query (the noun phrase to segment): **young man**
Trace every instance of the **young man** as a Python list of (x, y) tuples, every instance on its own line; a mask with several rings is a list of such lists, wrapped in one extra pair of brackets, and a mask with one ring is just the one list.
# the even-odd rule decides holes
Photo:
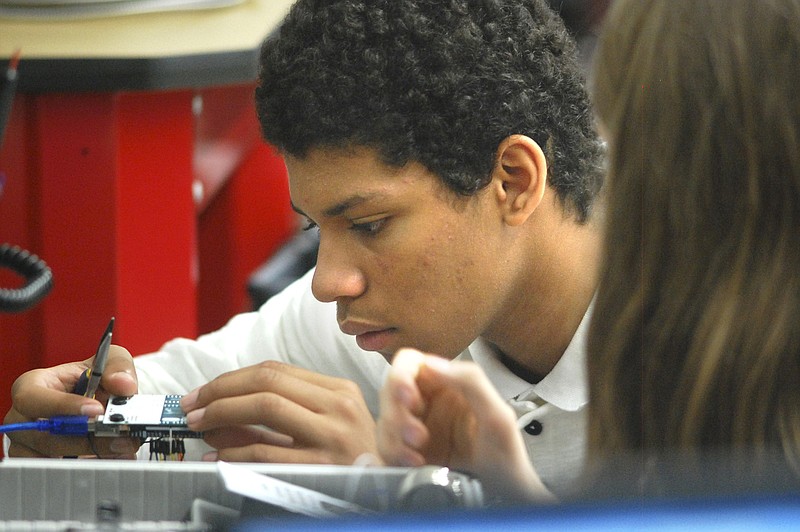
[[(264, 45), (257, 107), (264, 135), (285, 157), (293, 206), (321, 236), (317, 268), (255, 312), (236, 316), (223, 329), (194, 341), (179, 339), (165, 345), (160, 352), (131, 361), (124, 349), (115, 349), (102, 385), (110, 393), (129, 394), (140, 393), (187, 393), (182, 403), (192, 428), (204, 431), (215, 451), (206, 457), (242, 461), (351, 463), (362, 453), (374, 453), (378, 392), (393, 352), (407, 346), (478, 362), (520, 413), (520, 426), (527, 432), (532, 460), (547, 486), (558, 494), (578, 475), (583, 460), (585, 387), (583, 373), (583, 337), (596, 284), (599, 237), (591, 206), (601, 186), (601, 156), (573, 44), (557, 16), (540, 0), (439, 0), (327, 1), (299, 0), (276, 36)], [(9, 421), (67, 413), (101, 413), (101, 404), (65, 393), (88, 362), (31, 372), (17, 380)], [(12, 440), (11, 454), (55, 455), (85, 452), (86, 443), (21, 433)], [(130, 455), (130, 441), (97, 449), (103, 454)]]

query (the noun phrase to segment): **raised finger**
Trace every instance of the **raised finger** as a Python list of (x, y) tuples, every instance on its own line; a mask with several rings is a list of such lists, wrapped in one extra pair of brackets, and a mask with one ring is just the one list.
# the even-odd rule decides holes
[(424, 379), (425, 382), (436, 383), (430, 385), (438, 387), (443, 384), (447, 384), (457, 391), (470, 406), (473, 415), (481, 426), (506, 425), (515, 421), (513, 410), (499, 394), (482, 369), (476, 363), (460, 361), (450, 361), (433, 356), (429, 356), (425, 362), (425, 368), (420, 373), (431, 371), (436, 374), (436, 379)]

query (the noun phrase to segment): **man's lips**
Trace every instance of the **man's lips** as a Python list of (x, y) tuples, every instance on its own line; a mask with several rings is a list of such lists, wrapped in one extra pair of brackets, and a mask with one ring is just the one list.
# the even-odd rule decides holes
[(361, 349), (368, 351), (381, 351), (385, 349), (391, 339), (391, 336), (395, 329), (393, 328), (361, 323), (345, 321), (340, 324), (340, 329), (346, 334), (356, 336), (356, 342)]
[(356, 336), (356, 344), (362, 349), (366, 351), (385, 352), (390, 340), (394, 329), (385, 329), (383, 330), (364, 333)]

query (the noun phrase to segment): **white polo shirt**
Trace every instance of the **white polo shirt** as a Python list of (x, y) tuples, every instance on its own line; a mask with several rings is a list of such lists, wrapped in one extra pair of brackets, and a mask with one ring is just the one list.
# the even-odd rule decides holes
[(588, 400), (585, 360), (586, 352), (586, 340), (592, 307), (590, 305), (567, 349), (551, 372), (536, 384), (529, 383), (511, 372), (500, 360), (494, 349), (486, 342), (480, 339), (473, 343), (459, 358), (472, 359), (481, 366), (502, 397), (508, 401), (517, 413), (519, 426), (526, 444), (530, 458), (545, 485), (557, 496), (569, 494), (575, 487), (575, 483), (582, 474), (586, 455), (586, 407)]

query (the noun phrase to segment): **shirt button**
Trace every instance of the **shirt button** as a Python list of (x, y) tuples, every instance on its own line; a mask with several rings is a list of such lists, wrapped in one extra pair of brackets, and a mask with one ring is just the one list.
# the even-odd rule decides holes
[(543, 426), (541, 422), (537, 420), (533, 420), (524, 427), (525, 432), (531, 435), (535, 436), (541, 434), (542, 430), (543, 430)]

